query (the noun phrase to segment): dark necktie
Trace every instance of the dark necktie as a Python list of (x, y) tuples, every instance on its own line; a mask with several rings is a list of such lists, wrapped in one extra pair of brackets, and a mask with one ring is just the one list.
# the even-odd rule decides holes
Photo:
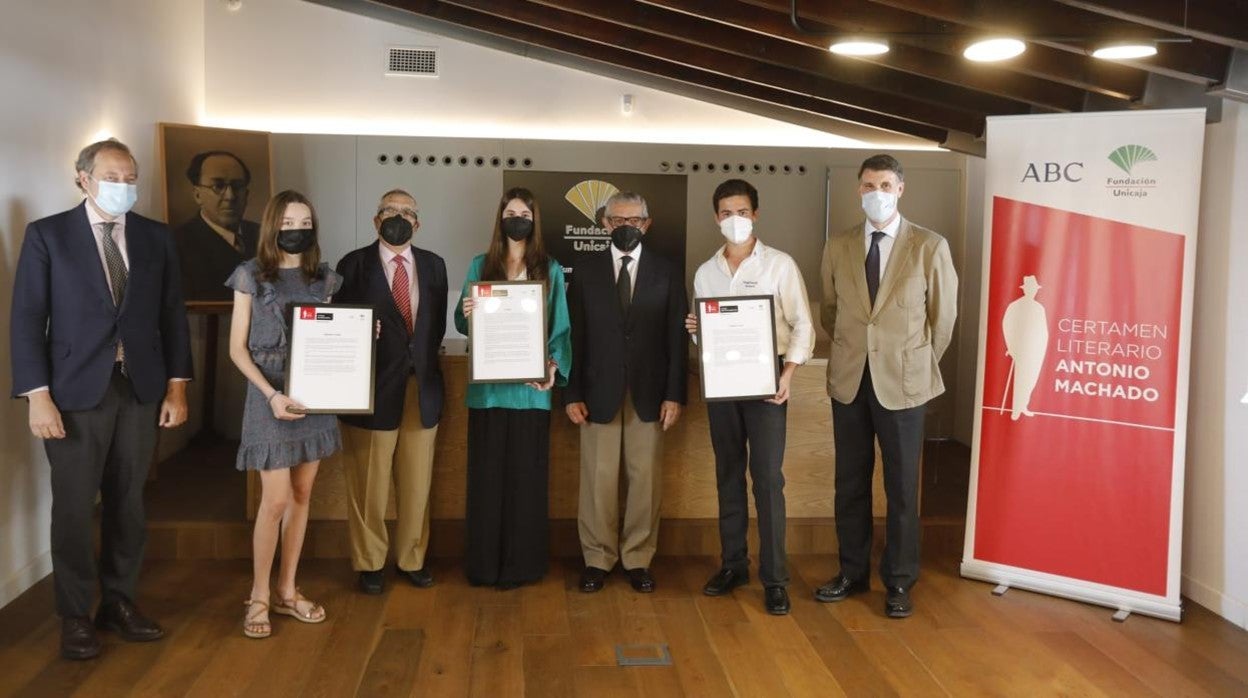
[(620, 258), (621, 266), (617, 279), (616, 289), (620, 307), (623, 313), (627, 315), (631, 302), (631, 294), (632, 290), (631, 277), (629, 271), (629, 265), (632, 260), (631, 256), (625, 255)]
[(881, 259), (879, 244), (885, 233), (881, 231), (873, 231), (870, 247), (866, 257), (865, 270), (870, 302), (873, 307), (879, 288), (881, 271), (880, 264)]
[(123, 302), (128, 273), (119, 247), (112, 234), (116, 223), (110, 222), (104, 222), (99, 225), (102, 232), (105, 261), (107, 267), (112, 293), (116, 305), (119, 309)]

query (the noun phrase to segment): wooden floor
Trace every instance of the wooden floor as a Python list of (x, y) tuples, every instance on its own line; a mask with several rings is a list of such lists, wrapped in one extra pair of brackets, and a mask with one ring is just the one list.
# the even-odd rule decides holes
[[(651, 595), (635, 595), (617, 572), (599, 595), (577, 593), (578, 562), (560, 559), (542, 584), (509, 592), (467, 587), (456, 560), (435, 561), (436, 587), (424, 591), (391, 582), (385, 596), (367, 597), (352, 591), (353, 576), (344, 560), (310, 560), (300, 580), (305, 593), (326, 604), (330, 621), (313, 627), (279, 616), (271, 640), (247, 640), (240, 633), (241, 604), (249, 584), (247, 561), (149, 563), (143, 577), (141, 607), (165, 623), (169, 637), (152, 644), (128, 644), (106, 635), (104, 656), (88, 663), (57, 659), (58, 628), (47, 579), (0, 612), (0, 695), (39, 696), (485, 696), (489, 698), (583, 696), (761, 696), (913, 695), (1248, 696), (1248, 634), (1189, 602), (1182, 625), (1136, 616), (1115, 624), (1104, 609), (1015, 590), (993, 598), (988, 585), (958, 578), (961, 525), (927, 525), (922, 579), (914, 592), (916, 615), (903, 621), (882, 617), (882, 591), (828, 606), (811, 600), (812, 589), (835, 571), (831, 556), (798, 556), (791, 560), (793, 614), (779, 618), (765, 615), (757, 581), (728, 598), (707, 598), (698, 591), (717, 563), (711, 558), (659, 558), (654, 565), (659, 590)], [(617, 667), (616, 644), (667, 643), (674, 663), (669, 667)]]

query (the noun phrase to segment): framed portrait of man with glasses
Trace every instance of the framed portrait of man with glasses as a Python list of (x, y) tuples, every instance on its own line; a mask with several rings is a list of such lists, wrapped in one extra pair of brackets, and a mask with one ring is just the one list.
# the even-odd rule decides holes
[(165, 183), (166, 219), (173, 231), (178, 251), (185, 299), (191, 307), (229, 303), (233, 292), (223, 284), (238, 264), (255, 256), (258, 237), (258, 221), (272, 191), (270, 133), (161, 123), (159, 133)]

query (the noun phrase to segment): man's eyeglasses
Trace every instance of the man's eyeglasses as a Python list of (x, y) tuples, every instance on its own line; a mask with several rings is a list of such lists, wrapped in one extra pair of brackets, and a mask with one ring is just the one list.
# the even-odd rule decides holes
[(637, 227), (649, 220), (648, 217), (621, 217), (613, 216), (606, 219), (614, 227), (626, 225)]
[(195, 187), (207, 188), (213, 191), (216, 195), (220, 196), (224, 194), (227, 189), (236, 195), (245, 192), (249, 186), (249, 182), (245, 180), (233, 180), (229, 181), (221, 180), (214, 180), (207, 184), (196, 184)]
[(383, 219), (394, 216), (400, 216), (414, 220), (418, 219), (419, 215), (418, 211), (408, 208), (399, 208), (386, 206), (378, 210), (378, 217)]

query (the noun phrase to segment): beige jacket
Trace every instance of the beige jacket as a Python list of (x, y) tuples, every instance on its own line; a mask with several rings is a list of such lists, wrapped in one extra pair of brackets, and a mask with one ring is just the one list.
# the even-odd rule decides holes
[(874, 308), (870, 307), (865, 272), (866, 247), (863, 223), (830, 236), (825, 246), (821, 273), (823, 289), (822, 324), (832, 339), (827, 375), (827, 393), (833, 399), (844, 404), (852, 402), (859, 389), (868, 355), (872, 381), (878, 401), (887, 409), (908, 409), (925, 403), (945, 390), (938, 363), (950, 342), (957, 309), (957, 279), (947, 241), (937, 233), (913, 224), (903, 218), (882, 277)]

